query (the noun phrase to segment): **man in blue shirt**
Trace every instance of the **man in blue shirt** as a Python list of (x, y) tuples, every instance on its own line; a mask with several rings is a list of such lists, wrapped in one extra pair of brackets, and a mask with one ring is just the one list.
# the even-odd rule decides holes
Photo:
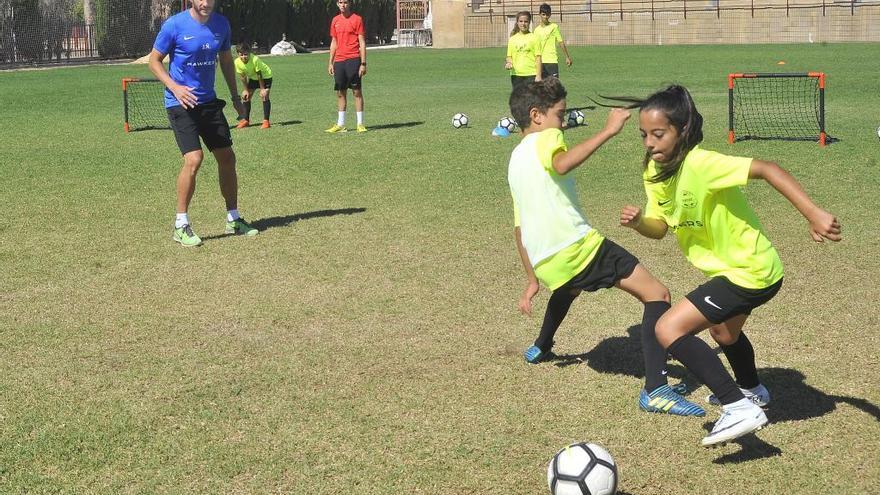
[[(169, 18), (162, 26), (149, 57), (149, 68), (165, 86), (165, 106), (179, 148), (183, 156), (183, 165), (177, 179), (177, 211), (173, 239), (185, 246), (199, 246), (203, 241), (193, 232), (188, 216), (188, 208), (195, 189), (196, 176), (204, 157), (199, 137), (213, 154), (218, 164), (220, 188), (226, 204), (227, 212), (225, 233), (255, 236), (259, 231), (240, 218), (237, 208), (238, 189), (235, 157), (228, 123), (223, 113), (226, 102), (217, 98), (214, 88), (216, 65), (218, 61), (236, 110), (240, 115), (242, 108), (235, 77), (234, 62), (231, 52), (231, 31), (228, 19), (213, 11), (215, 0), (190, 0), (191, 8)], [(162, 61), (167, 54), (170, 60), (167, 71)]]

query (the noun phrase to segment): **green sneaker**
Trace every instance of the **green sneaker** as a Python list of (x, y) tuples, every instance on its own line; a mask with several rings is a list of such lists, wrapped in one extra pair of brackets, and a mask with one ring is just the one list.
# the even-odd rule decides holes
[(259, 231), (248, 223), (243, 218), (239, 218), (232, 221), (227, 221), (225, 229), (225, 233), (238, 235), (253, 236), (257, 235)]
[(202, 240), (194, 233), (190, 225), (188, 224), (174, 229), (172, 239), (184, 246), (189, 247), (199, 246), (202, 244)]

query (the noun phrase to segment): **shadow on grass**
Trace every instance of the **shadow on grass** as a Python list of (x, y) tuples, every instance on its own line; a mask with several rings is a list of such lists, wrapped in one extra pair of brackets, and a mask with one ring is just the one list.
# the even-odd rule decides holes
[[(752, 434), (736, 439), (732, 442), (740, 445), (741, 449), (739, 451), (723, 455), (712, 461), (715, 464), (735, 464), (762, 459), (781, 456), (784, 452), (777, 447), (762, 440), (754, 434)], [(708, 423), (707, 431), (711, 430), (712, 423)]]
[[(295, 125), (304, 123), (303, 121), (297, 120), (288, 120), (286, 121), (272, 122), (271, 125), (273, 127)], [(255, 120), (247, 127), (250, 128), (259, 128), (261, 124), (261, 121)], [(229, 130), (233, 130), (237, 129), (237, 122), (229, 126)]]
[(864, 399), (855, 397), (827, 394), (805, 383), (805, 376), (798, 370), (783, 368), (765, 368), (758, 371), (761, 382), (771, 391), (772, 401), (767, 411), (767, 416), (771, 423), (789, 421), (804, 420), (822, 416), (835, 410), (838, 404), (843, 403), (848, 404), (871, 416), (876, 421), (880, 421), (880, 407)]
[[(258, 219), (249, 223), (255, 228), (261, 231), (261, 232), (272, 228), (288, 226), (298, 221), (324, 217), (328, 217), (340, 215), (350, 215), (365, 212), (367, 208), (342, 208), (344, 209), (326, 210), (319, 210), (291, 215), (270, 217)], [(201, 239), (204, 241), (223, 238), (232, 236), (235, 234), (218, 234), (220, 235), (206, 236)]]
[[(558, 355), (548, 361), (558, 367), (565, 367), (573, 365), (584, 364), (598, 372), (631, 376), (637, 378), (644, 378), (645, 375), (640, 333), (642, 325), (634, 325), (627, 329), (627, 337), (610, 337), (600, 342), (591, 350), (583, 354), (563, 355)], [(692, 390), (700, 385), (689, 374), (684, 366), (668, 363), (667, 367), (670, 377), (674, 376), (688, 384), (688, 389)]]
[[(805, 376), (798, 370), (783, 368), (765, 368), (758, 371), (761, 381), (771, 392), (772, 401), (766, 412), (770, 428), (775, 423), (804, 420), (820, 417), (835, 410), (838, 404), (843, 403), (851, 405), (872, 417), (876, 421), (880, 421), (880, 408), (865, 399), (847, 396), (827, 394), (805, 383)], [(752, 434), (733, 441), (741, 446), (740, 451), (723, 455), (712, 462), (718, 464), (737, 463), (783, 455), (781, 449), (766, 442)], [(713, 423), (707, 422), (704, 426), (707, 432), (711, 430)]]
[(385, 124), (373, 125), (368, 126), (368, 131), (373, 131), (387, 129), (393, 129), (407, 127), (412, 127), (425, 124), (423, 121), (413, 121), (411, 122), (406, 122)]
[[(764, 368), (757, 370), (761, 381), (772, 393), (772, 401), (767, 413), (770, 423), (803, 420), (819, 417), (831, 412), (841, 403), (850, 405), (869, 415), (876, 421), (880, 421), (880, 407), (862, 398), (828, 394), (805, 383), (806, 376), (798, 370), (785, 368)], [(635, 325), (628, 328), (626, 337), (610, 337), (600, 342), (591, 350), (583, 354), (559, 355), (549, 358), (548, 362), (558, 367), (585, 364), (599, 373), (619, 374), (640, 378), (644, 378), (644, 367), (641, 349), (640, 325)], [(687, 384), (689, 391), (697, 388), (701, 385), (682, 365), (669, 363), (668, 367), (669, 375), (678, 377)]]

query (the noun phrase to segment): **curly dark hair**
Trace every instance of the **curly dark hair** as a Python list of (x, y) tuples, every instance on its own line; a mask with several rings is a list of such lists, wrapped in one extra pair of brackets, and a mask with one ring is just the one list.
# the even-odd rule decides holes
[(512, 92), (509, 99), (509, 105), (512, 115), (520, 129), (526, 130), (531, 124), (530, 110), (534, 108), (543, 113), (558, 102), (566, 98), (567, 91), (557, 77), (549, 77), (539, 82), (534, 82), (517, 86)]

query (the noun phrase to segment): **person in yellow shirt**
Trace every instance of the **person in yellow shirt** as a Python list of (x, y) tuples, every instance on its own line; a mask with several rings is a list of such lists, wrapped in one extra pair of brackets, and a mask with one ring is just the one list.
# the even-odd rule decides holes
[(551, 5), (544, 3), (539, 7), (540, 21), (538, 26), (534, 28), (534, 33), (541, 37), (543, 41), (541, 58), (543, 71), (541, 76), (544, 78), (552, 76), (558, 78), (559, 74), (558, 55), (556, 49), (556, 44), (559, 44), (565, 56), (567, 66), (571, 68), (572, 60), (557, 24), (550, 21), (551, 12)]
[(590, 292), (615, 287), (629, 293), (643, 304), (641, 340), (645, 370), (645, 385), (639, 395), (639, 406), (643, 411), (684, 416), (704, 416), (706, 410), (680, 396), (681, 385), (668, 386), (666, 371), (666, 353), (655, 337), (655, 322), (670, 306), (670, 292), (628, 251), (605, 237), (589, 224), (578, 199), (574, 171), (607, 141), (619, 133), (629, 117), (629, 112), (618, 108), (610, 111), (605, 127), (593, 136), (568, 149), (562, 131), (567, 93), (558, 78), (549, 77), (545, 80), (516, 87), (510, 97), (510, 111), (522, 130), (523, 138), (510, 155), (508, 179), (514, 206), (514, 238), (528, 282), (519, 300), (518, 307), (523, 314), (531, 315), (532, 301), (542, 284), (551, 292), (538, 338), (524, 353), (526, 362), (533, 364), (552, 359), (553, 338), (575, 299), (584, 291)]
[[(761, 407), (769, 404), (770, 392), (760, 383), (756, 369), (754, 349), (742, 329), (750, 313), (774, 297), (782, 285), (783, 268), (778, 254), (765, 234), (756, 215), (749, 205), (741, 188), (751, 179), (764, 180), (788, 199), (807, 220), (812, 238), (817, 242), (841, 240), (841, 226), (835, 216), (814, 204), (797, 180), (775, 163), (751, 158), (730, 156), (700, 148), (703, 120), (686, 88), (672, 85), (644, 99), (623, 99), (629, 108), (639, 108), (640, 131), (645, 148), (643, 181), (647, 197), (645, 210), (628, 204), (621, 211), (620, 224), (650, 238), (659, 239), (671, 230), (686, 258), (710, 279), (696, 288), (661, 317), (656, 326), (657, 341), (713, 391), (708, 401), (722, 407), (721, 415), (710, 433), (702, 441), (703, 447), (717, 445), (762, 428), (768, 421)], [(706, 328), (727, 357), (736, 378), (731, 377), (709, 345), (695, 335)]]
[(530, 31), (531, 19), (531, 13), (527, 11), (520, 11), (516, 17), (516, 24), (513, 29), (507, 46), (505, 69), (511, 70), (511, 83), (514, 89), (520, 85), (535, 81), (542, 81), (542, 61), (541, 57), (542, 41), (536, 34)]
[(249, 126), (252, 96), (257, 89), (263, 105), (263, 119), (261, 128), (265, 129), (270, 127), (270, 115), (271, 111), (270, 90), (272, 86), (273, 76), (271, 68), (256, 55), (251, 53), (251, 47), (249, 42), (242, 42), (237, 45), (238, 56), (235, 60), (235, 72), (240, 76), (244, 89), (241, 96), (245, 113), (239, 116), (239, 121), (236, 128), (241, 129)]

